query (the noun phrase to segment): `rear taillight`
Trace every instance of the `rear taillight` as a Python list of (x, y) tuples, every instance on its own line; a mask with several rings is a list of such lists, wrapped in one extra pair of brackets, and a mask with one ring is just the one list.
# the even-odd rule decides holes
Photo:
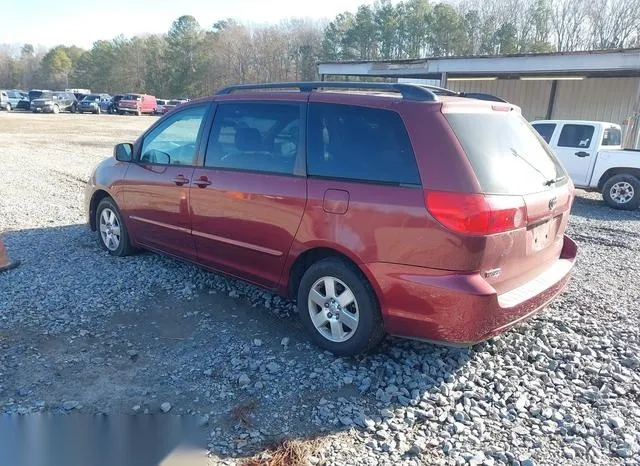
[(527, 214), (524, 200), (521, 196), (498, 195), (489, 195), (469, 193), (459, 193), (435, 191), (425, 191), (425, 201), (427, 209), (435, 219), (448, 229), (460, 233), (472, 235), (488, 235), (517, 229), (527, 226)]

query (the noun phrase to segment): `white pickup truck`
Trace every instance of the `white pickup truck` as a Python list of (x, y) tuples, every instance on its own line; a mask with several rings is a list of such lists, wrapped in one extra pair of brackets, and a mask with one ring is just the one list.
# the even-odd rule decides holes
[(593, 191), (600, 191), (608, 205), (616, 209), (635, 210), (640, 206), (640, 150), (622, 150), (621, 145), (621, 129), (619, 125), (605, 122), (573, 120), (538, 120), (531, 123), (546, 142), (565, 168), (576, 187)]

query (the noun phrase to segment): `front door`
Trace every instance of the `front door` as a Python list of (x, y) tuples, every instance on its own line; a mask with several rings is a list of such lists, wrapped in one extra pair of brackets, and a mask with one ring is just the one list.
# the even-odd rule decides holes
[(303, 96), (292, 97), (285, 101), (272, 101), (268, 103), (227, 102), (218, 104), (208, 145), (203, 168), (196, 168), (191, 185), (190, 204), (192, 211), (192, 229), (196, 244), (199, 262), (209, 266), (268, 287), (275, 287), (279, 280), (285, 261), (301, 220), (306, 202), (306, 179), (304, 175), (303, 120)]
[(555, 152), (576, 186), (587, 186), (589, 179), (589, 170), (594, 160), (598, 144), (595, 140), (595, 126), (586, 124), (564, 124), (559, 130), (559, 135), (557, 141), (553, 144), (556, 148)]
[(136, 242), (148, 247), (189, 259), (195, 260), (195, 246), (191, 233), (191, 225), (189, 207), (189, 189), (193, 174), (200, 134), (209, 105), (204, 104), (199, 106), (190, 107), (176, 113), (149, 132), (143, 139), (137, 161), (131, 164), (127, 172), (124, 194), (125, 210), (132, 236)]

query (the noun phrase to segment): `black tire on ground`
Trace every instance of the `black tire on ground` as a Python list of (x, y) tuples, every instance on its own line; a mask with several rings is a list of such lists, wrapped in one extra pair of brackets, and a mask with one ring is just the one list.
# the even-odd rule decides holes
[(12, 107), (10, 103), (7, 103), (6, 107), (6, 111), (10, 112), (12, 111)]
[[(613, 176), (606, 181), (602, 190), (602, 194), (605, 201), (610, 207), (622, 210), (635, 210), (639, 208), (640, 204), (640, 179), (630, 174), (619, 174)], [(622, 202), (627, 198), (626, 202)]]
[[(106, 197), (101, 200), (96, 209), (95, 218), (98, 242), (102, 248), (108, 251), (111, 255), (120, 257), (132, 254), (135, 250), (131, 245), (127, 230), (121, 213), (113, 199), (109, 197)], [(109, 248), (103, 239), (101, 232), (101, 225), (100, 220), (103, 212), (107, 210), (114, 213), (120, 230), (120, 238), (118, 247), (114, 249)]]
[(58, 105), (54, 105), (52, 109), (52, 111), (54, 114), (58, 114), (60, 110)]
[(139, 108), (137, 111), (137, 116), (141, 116), (142, 114), (141, 110)]
[[(318, 346), (339, 355), (354, 355), (371, 350), (381, 342), (385, 335), (382, 318), (377, 298), (370, 284), (360, 270), (348, 262), (339, 258), (326, 258), (311, 265), (304, 273), (297, 292), (297, 305), (301, 321), (313, 342)], [(309, 305), (309, 296), (313, 286), (321, 277), (333, 277), (344, 283), (352, 291), (358, 306), (359, 320), (356, 329), (351, 337), (345, 341), (339, 342), (332, 341), (321, 334), (312, 321)]]

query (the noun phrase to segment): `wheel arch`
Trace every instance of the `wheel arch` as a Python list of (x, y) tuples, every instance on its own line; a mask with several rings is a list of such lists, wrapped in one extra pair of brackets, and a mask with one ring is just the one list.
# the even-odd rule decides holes
[(378, 302), (382, 310), (383, 304), (381, 290), (378, 283), (364, 264), (351, 254), (351, 253), (327, 246), (313, 246), (305, 250), (298, 255), (288, 271), (286, 277), (285, 289), (288, 297), (295, 301), (297, 297), (297, 291), (303, 276), (306, 271), (310, 266), (319, 261), (328, 258), (337, 258), (345, 261), (351, 265), (355, 270), (359, 271), (371, 286)]
[(92, 195), (89, 206), (89, 217), (90, 227), (92, 231), (96, 231), (97, 228), (95, 215), (97, 207), (102, 200), (108, 197), (112, 199), (115, 204), (115, 200), (105, 189), (97, 189)]
[(606, 182), (612, 177), (617, 175), (626, 174), (634, 176), (640, 180), (640, 168), (628, 167), (616, 167), (609, 169), (602, 174), (598, 183), (598, 190), (602, 191)]

